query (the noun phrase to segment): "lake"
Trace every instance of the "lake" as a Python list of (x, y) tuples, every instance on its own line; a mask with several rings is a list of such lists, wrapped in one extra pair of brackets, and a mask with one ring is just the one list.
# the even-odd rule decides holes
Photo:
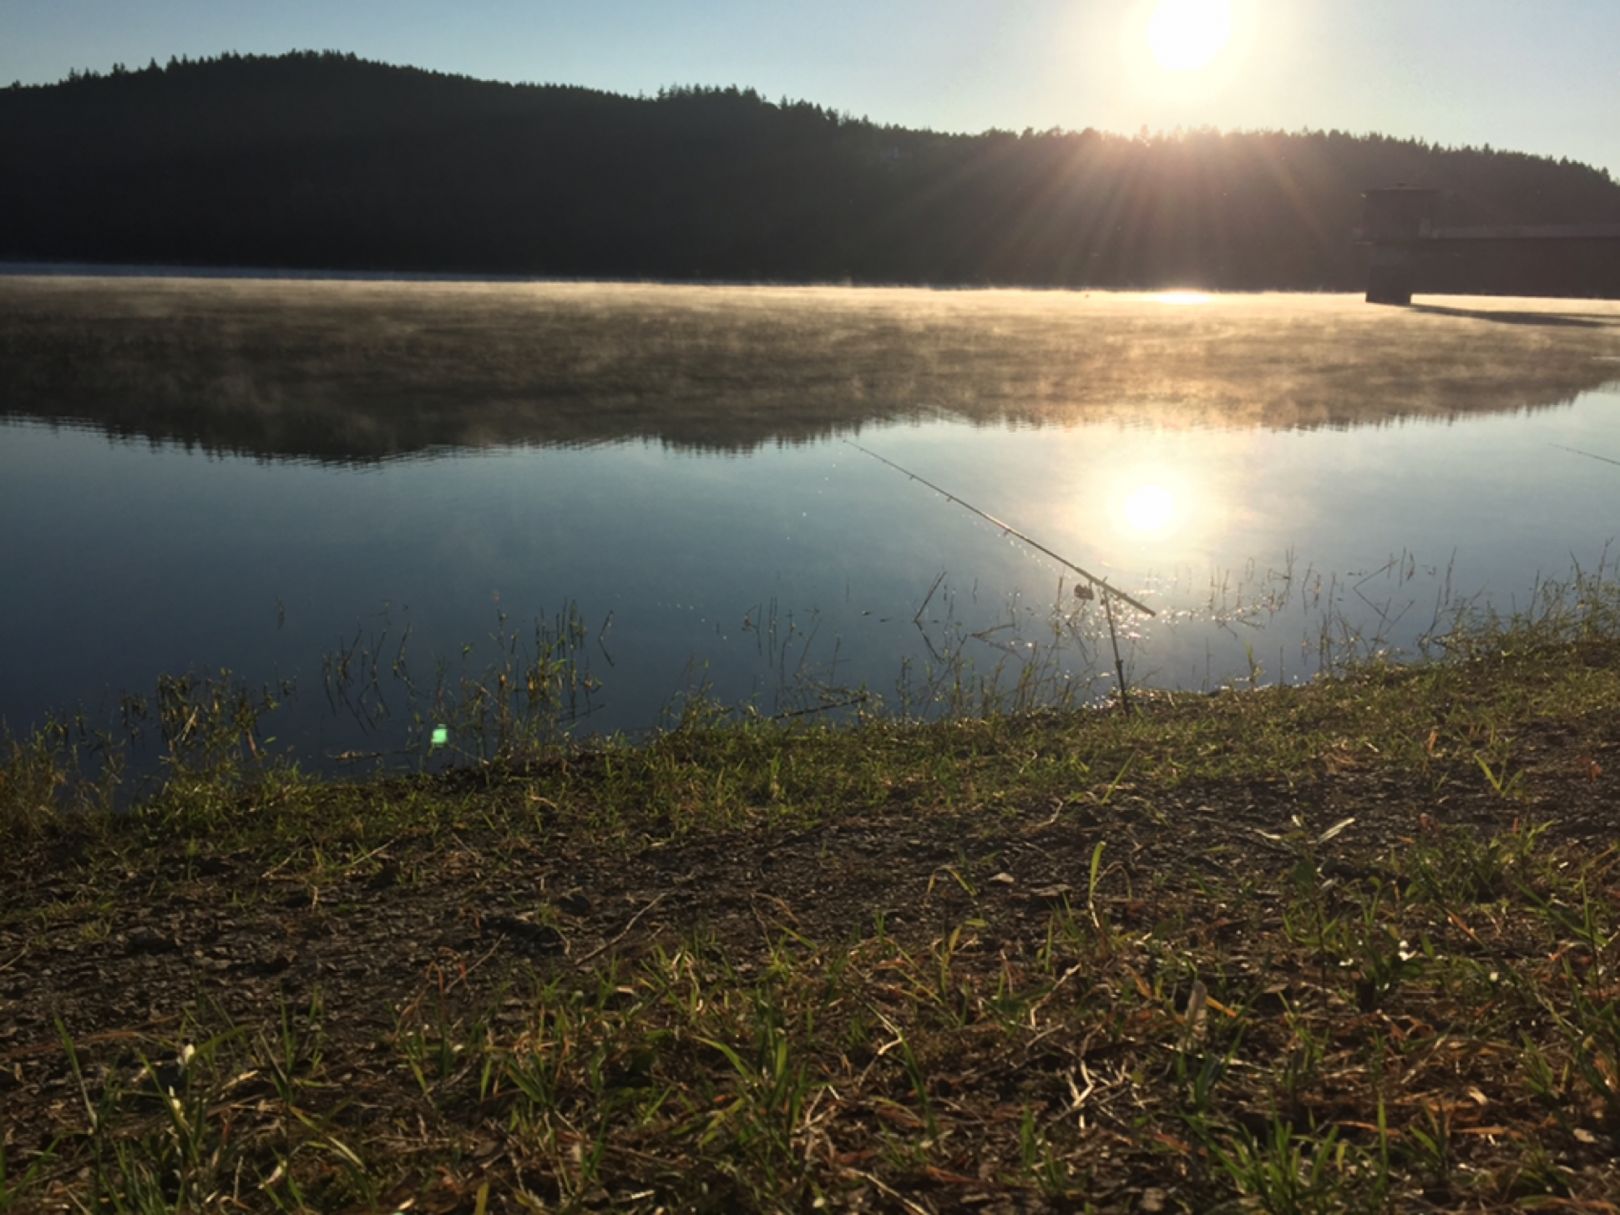
[(1073, 571), (873, 456), (877, 454), (1007, 523), (1153, 610), (1117, 605), (1119, 656), (1131, 687), (1194, 691), (1303, 678), (1354, 656), (1438, 654), (1459, 613), (1529, 609), (1540, 584), (1607, 567), (1620, 519), (1620, 304), (1453, 298), (1386, 310), (1346, 297), (619, 285), (0, 276), (0, 720), (19, 733), (64, 710), (109, 726), (164, 676), (189, 673), (274, 692), (261, 735), (309, 766), (418, 760), (435, 725), (450, 726), (449, 755), (477, 752), (507, 705), (572, 733), (655, 729), (701, 701), (812, 720), (862, 711), (931, 714), (1102, 700), (1118, 680), (1103, 601), (1076, 597)]

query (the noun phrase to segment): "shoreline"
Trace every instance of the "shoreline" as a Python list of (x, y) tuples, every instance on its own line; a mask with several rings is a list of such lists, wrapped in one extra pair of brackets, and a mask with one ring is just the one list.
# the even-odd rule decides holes
[(1538, 625), (1481, 632), (1458, 658), (1414, 667), (1371, 666), (1295, 688), (1153, 698), (1138, 714), (1083, 712), (799, 729), (693, 718), (644, 744), (567, 748), (430, 777), (321, 782), (285, 769), (181, 768), (133, 815), (23, 814), (27, 801), (59, 791), (44, 749), (21, 747), (0, 770), (9, 851), (0, 924), (0, 1062), (7, 1192), (25, 1210), (98, 1202), (248, 1209), (775, 1209), (1208, 1211), (1224, 1204), (1282, 1209), (1510, 1210), (1534, 1200), (1578, 1209), (1619, 1189), (1613, 797), (1620, 781), (1620, 644), (1599, 605), (1569, 636)]

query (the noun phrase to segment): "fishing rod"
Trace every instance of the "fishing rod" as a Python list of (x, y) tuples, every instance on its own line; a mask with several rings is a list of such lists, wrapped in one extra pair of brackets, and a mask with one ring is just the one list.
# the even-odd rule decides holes
[(844, 438), (843, 442), (929, 488), (954, 503), (981, 517), (1006, 533), (1016, 537), (1031, 547), (1048, 556), (1100, 588), (1105, 595), (1112, 595), (1151, 617), (1157, 615), (1153, 610), (1135, 598), (1111, 586), (1106, 580), (1091, 573), (1002, 520), (951, 493), (938, 485), (848, 438)]

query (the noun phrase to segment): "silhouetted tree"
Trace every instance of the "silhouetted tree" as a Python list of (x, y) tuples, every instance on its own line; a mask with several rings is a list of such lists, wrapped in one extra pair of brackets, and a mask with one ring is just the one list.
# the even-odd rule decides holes
[(1441, 189), (1446, 222), (1476, 223), (1620, 220), (1620, 189), (1606, 172), (1565, 160), (1332, 131), (1109, 135), (1092, 130), (953, 135), (872, 124), (805, 101), (769, 101), (748, 88), (672, 86), (647, 99), (554, 85), (512, 85), (364, 61), (349, 53), (304, 51), (276, 57), (231, 54), (103, 75), (76, 70), (62, 83), (0, 92), (0, 255), (8, 258), (632, 276), (1131, 286), (1179, 283), (1231, 288), (1357, 288), (1362, 277), (1352, 241), (1363, 188), (1406, 181)]

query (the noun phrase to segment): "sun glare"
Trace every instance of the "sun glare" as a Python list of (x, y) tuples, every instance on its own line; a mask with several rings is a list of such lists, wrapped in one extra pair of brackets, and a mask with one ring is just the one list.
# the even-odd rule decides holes
[[(1179, 460), (1164, 458), (1164, 436), (1135, 436), (1119, 452), (1120, 459), (1109, 461), (1110, 467), (1090, 481), (1086, 509), (1094, 513), (1100, 508), (1102, 519), (1090, 513), (1080, 525), (1089, 530), (1104, 522), (1107, 533), (1139, 555), (1148, 552), (1160, 555), (1187, 550), (1188, 544), (1196, 544), (1215, 506), (1201, 477), (1181, 465)], [(1140, 460), (1131, 458), (1133, 451), (1146, 457)]]
[(1219, 56), (1231, 39), (1231, 0), (1158, 0), (1147, 25), (1148, 44), (1155, 60), (1162, 69), (1173, 72), (1193, 71), (1207, 66)]
[(1160, 484), (1148, 483), (1139, 486), (1126, 495), (1121, 506), (1123, 520), (1128, 529), (1142, 536), (1159, 536), (1170, 530), (1178, 516), (1176, 497), (1170, 490)]

